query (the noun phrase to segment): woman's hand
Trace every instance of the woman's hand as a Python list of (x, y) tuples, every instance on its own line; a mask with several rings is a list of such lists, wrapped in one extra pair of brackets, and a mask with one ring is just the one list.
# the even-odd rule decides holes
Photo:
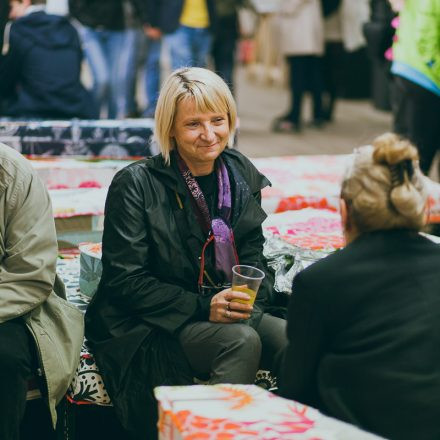
[(248, 294), (242, 292), (234, 291), (230, 288), (221, 291), (212, 297), (210, 307), (210, 312), (209, 321), (219, 323), (233, 323), (241, 320), (245, 320), (250, 318), (253, 308), (251, 305), (233, 301), (234, 299), (249, 300), (250, 298)]

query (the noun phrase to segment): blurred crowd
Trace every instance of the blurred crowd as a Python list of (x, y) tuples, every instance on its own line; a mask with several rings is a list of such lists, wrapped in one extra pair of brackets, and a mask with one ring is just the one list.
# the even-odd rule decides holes
[[(160, 2), (152, 0), (68, 0), (68, 16), (56, 15), (48, 13), (45, 0), (3, 1), (2, 6), (3, 43), (0, 75), (1, 79), (0, 92), (3, 99), (2, 116), (34, 118), (66, 118), (70, 117), (119, 119), (131, 116), (153, 117), (160, 87), (162, 44), (166, 45), (171, 70), (184, 66), (206, 67), (208, 62), (232, 88), (236, 41), (239, 35), (238, 9), (246, 5), (246, 0), (164, 0)], [(81, 68), (83, 55), (87, 63), (92, 79), (91, 91), (86, 90), (81, 83)], [(142, 75), (145, 109), (136, 102), (137, 75)], [(5, 23), (8, 16), (12, 21)]]
[[(368, 97), (370, 84), (377, 101), (388, 101), (388, 88), (391, 83), (391, 107), (394, 117), (394, 131), (408, 138), (420, 148), (422, 170), (428, 172), (436, 152), (440, 133), (435, 119), (440, 105), (439, 43), (439, 25), (438, 0), (388, 0), (160, 0), (65, 0), (65, 15), (48, 13), (45, 0), (0, 0), (0, 19), (2, 46), (0, 61), (0, 116), (19, 118), (97, 118), (120, 119), (130, 117), (154, 117), (164, 63), (170, 71), (183, 66), (209, 67), (221, 75), (233, 91), (234, 67), (238, 58), (249, 62), (257, 59), (258, 45), (248, 45), (259, 26), (269, 16), (276, 29), (276, 36), (265, 49), (285, 59), (287, 67), (286, 81), (291, 96), (289, 108), (272, 122), (272, 130), (278, 132), (298, 132), (304, 127), (303, 104), (305, 94), (312, 96), (311, 127), (321, 128), (333, 120), (336, 100), (350, 84), (357, 90), (352, 97)], [(87, 88), (81, 83), (84, 61), (90, 71), (91, 85)], [(248, 26), (243, 11), (255, 17), (253, 26)], [(47, 0), (60, 10), (61, 1)], [(425, 19), (416, 23), (416, 15)]]

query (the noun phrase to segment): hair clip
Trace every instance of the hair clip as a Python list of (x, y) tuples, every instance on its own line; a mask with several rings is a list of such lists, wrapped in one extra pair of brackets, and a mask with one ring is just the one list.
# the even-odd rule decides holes
[(401, 185), (407, 180), (411, 180), (414, 174), (414, 167), (411, 159), (407, 159), (393, 165), (389, 165), (391, 176), (391, 185), (393, 188), (397, 186)]

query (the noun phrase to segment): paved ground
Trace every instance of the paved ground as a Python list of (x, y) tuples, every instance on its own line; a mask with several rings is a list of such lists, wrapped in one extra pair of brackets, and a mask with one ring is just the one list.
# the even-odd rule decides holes
[[(300, 134), (275, 134), (270, 131), (271, 121), (287, 109), (289, 98), (288, 90), (278, 86), (268, 86), (254, 80), (250, 80), (246, 72), (241, 68), (237, 75), (237, 100), (239, 109), (240, 125), (240, 131), (238, 141), (238, 149), (250, 157), (258, 157), (305, 154), (339, 154), (351, 152), (354, 147), (368, 143), (377, 135), (390, 130), (391, 124), (391, 113), (375, 110), (369, 101), (352, 101), (342, 100), (337, 103), (334, 122), (319, 130), (306, 127)], [(309, 119), (310, 109), (308, 105), (304, 110), (305, 120)]]

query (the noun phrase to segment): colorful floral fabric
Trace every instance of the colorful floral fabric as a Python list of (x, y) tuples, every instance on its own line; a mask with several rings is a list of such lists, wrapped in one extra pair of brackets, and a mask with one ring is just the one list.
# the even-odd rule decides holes
[[(310, 156), (295, 156), (260, 158), (251, 160), (254, 164), (271, 182), (272, 186), (264, 189), (262, 195), (262, 205), (267, 213), (282, 212), (307, 208), (326, 209), (336, 212), (339, 208), (339, 198), (343, 176), (346, 169), (352, 159), (352, 155), (312, 155)], [(440, 184), (426, 178), (429, 196), (429, 223), (440, 223)]]
[(325, 439), (330, 440), (372, 440), (380, 438), (365, 432), (353, 426), (325, 416), (314, 409), (293, 401), (281, 398), (253, 385), (217, 385), (211, 386), (159, 387), (155, 389), (155, 395), (159, 403), (159, 440), (247, 440), (251, 439), (266, 440), (292, 440), (296, 439), (309, 440)]

